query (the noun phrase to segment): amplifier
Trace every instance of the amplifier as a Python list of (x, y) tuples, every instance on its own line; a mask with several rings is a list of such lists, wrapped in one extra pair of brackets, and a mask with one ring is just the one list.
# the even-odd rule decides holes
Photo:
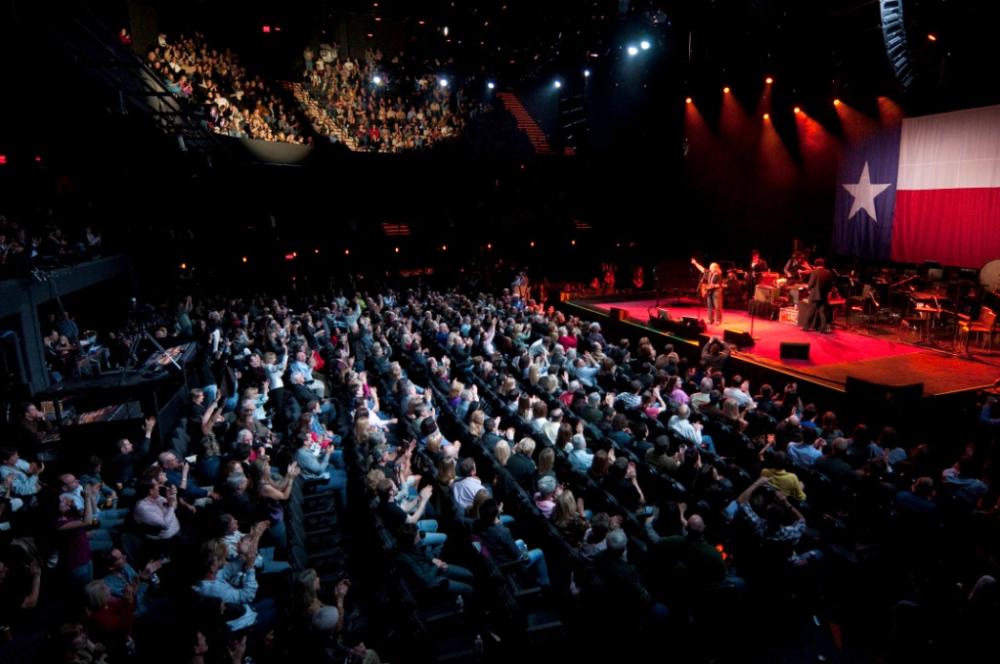
[(779, 288), (772, 286), (758, 285), (755, 287), (754, 300), (760, 302), (773, 303), (778, 297), (780, 293)]

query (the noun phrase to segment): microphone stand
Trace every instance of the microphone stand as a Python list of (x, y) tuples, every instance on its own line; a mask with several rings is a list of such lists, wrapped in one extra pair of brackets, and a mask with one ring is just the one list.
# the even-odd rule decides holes
[(750, 276), (750, 287), (748, 311), (750, 316), (750, 328), (749, 332), (751, 339), (755, 339), (754, 335), (755, 313), (754, 299), (755, 295), (755, 285), (756, 273), (753, 265), (751, 265)]

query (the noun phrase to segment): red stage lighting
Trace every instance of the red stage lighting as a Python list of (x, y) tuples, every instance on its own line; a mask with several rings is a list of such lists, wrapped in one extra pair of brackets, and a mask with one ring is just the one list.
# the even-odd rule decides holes
[(774, 79), (772, 77), (768, 76), (765, 80), (765, 83), (769, 85), (773, 84)]
[(730, 92), (730, 88), (727, 86), (723, 88), (723, 93), (725, 94), (729, 94)]
[(7, 156), (4, 154), (0, 154), (0, 165), (6, 165), (7, 163)]
[(271, 31), (271, 26), (269, 25), (263, 25), (262, 28), (262, 32), (268, 35)]
[(763, 119), (765, 120), (769, 120), (770, 118), (770, 117), (769, 113), (764, 113), (763, 115)]
[(833, 105), (836, 106), (840, 106), (841, 102), (839, 99), (834, 99), (833, 101)]
[(691, 97), (687, 97), (685, 101), (687, 105), (688, 104), (692, 104), (693, 103), (693, 99)]
[(802, 111), (801, 111), (800, 107), (796, 106), (795, 108), (794, 106), (793, 112), (796, 114), (801, 114)]

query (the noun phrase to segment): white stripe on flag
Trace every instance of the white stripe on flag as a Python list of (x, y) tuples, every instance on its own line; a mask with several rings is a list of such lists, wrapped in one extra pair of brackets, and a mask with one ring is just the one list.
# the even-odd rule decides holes
[(917, 190), (971, 188), (1000, 188), (1000, 105), (905, 119), (902, 124), (897, 190)]

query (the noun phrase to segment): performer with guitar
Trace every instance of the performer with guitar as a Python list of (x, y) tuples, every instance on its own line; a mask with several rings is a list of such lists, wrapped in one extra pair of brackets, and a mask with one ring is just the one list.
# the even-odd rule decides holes
[(708, 311), (709, 324), (722, 324), (722, 315), (723, 299), (722, 294), (723, 276), (720, 264), (712, 262), (707, 270), (693, 257), (690, 262), (702, 275), (699, 284), (699, 296), (705, 298)]

